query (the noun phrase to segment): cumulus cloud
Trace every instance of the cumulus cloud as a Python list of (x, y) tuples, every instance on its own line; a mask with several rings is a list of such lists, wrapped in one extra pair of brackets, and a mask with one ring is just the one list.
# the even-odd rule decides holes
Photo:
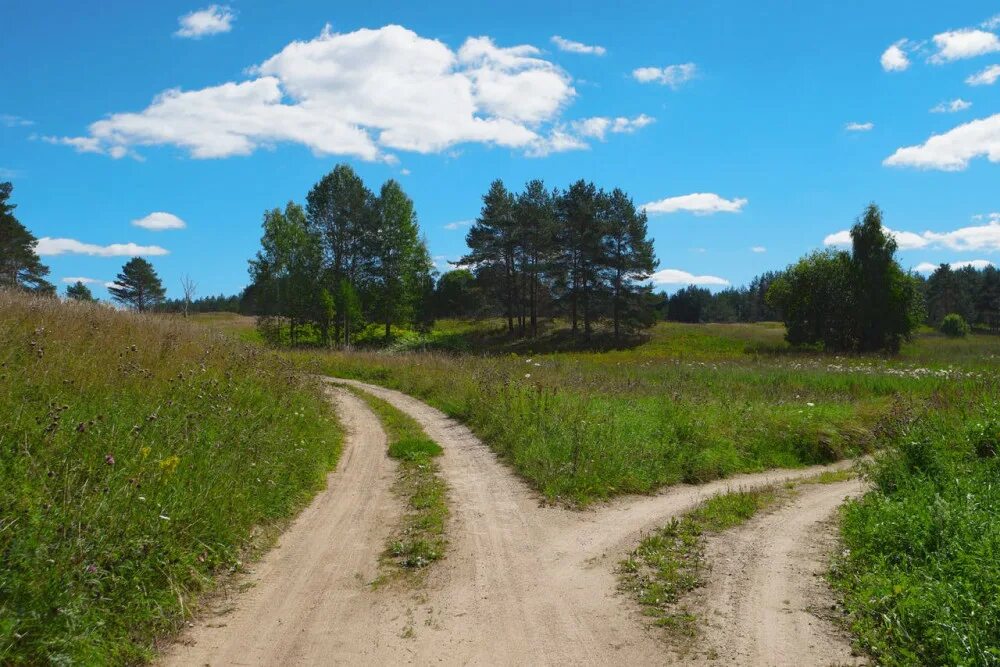
[(1000, 114), (995, 114), (986, 118), (972, 121), (958, 126), (942, 134), (934, 135), (921, 144), (900, 148), (883, 161), (884, 165), (955, 171), (965, 170), (972, 159), (985, 156), (990, 162), (1000, 162)]
[(678, 269), (664, 269), (651, 274), (649, 279), (653, 284), (672, 285), (726, 286), (730, 283), (723, 278), (710, 275), (697, 275)]
[(901, 71), (905, 70), (909, 67), (910, 63), (909, 59), (905, 50), (909, 43), (907, 39), (901, 39), (890, 46), (885, 50), (881, 56), (880, 60), (882, 68), (886, 71)]
[(746, 198), (739, 198), (728, 200), (714, 193), (694, 193), (685, 195), (670, 197), (645, 204), (641, 207), (650, 215), (675, 213), (676, 212), (690, 212), (696, 215), (710, 215), (721, 212), (728, 213), (739, 213), (748, 202)]
[(228, 6), (213, 4), (206, 8), (192, 12), (177, 19), (180, 27), (174, 34), (179, 37), (196, 39), (206, 36), (229, 32), (232, 28), (232, 23), (235, 19), (235, 15)]
[(100, 280), (87, 277), (65, 277), (60, 280), (66, 284), (74, 284), (78, 282), (88, 284), (104, 283), (105, 281)]
[(933, 113), (953, 113), (965, 110), (971, 107), (973, 103), (959, 98), (953, 100), (939, 103), (934, 107), (929, 110)]
[(146, 216), (132, 221), (132, 225), (149, 230), (156, 231), (175, 229), (183, 229), (187, 226), (184, 221), (175, 215), (165, 212), (153, 212)]
[(1000, 76), (1000, 64), (996, 64), (987, 67), (979, 72), (969, 76), (965, 81), (969, 85), (973, 86), (990, 85), (994, 84)]
[(757, 253), (766, 253), (767, 249), (765, 247), (761, 246), (753, 246), (751, 249), (752, 252)]
[[(900, 250), (921, 249), (935, 247), (944, 248), (955, 251), (993, 251), (1000, 250), (1000, 215), (990, 214), (986, 224), (968, 226), (945, 232), (926, 231), (919, 233), (886, 229), (896, 240)], [(828, 246), (849, 246), (851, 242), (849, 231), (845, 230), (824, 237), (824, 244)], [(984, 220), (979, 215), (977, 220)]]
[[(984, 269), (988, 267), (994, 266), (993, 262), (983, 259), (952, 262), (948, 264), (951, 269), (958, 270), (963, 268), (970, 267), (980, 270)], [(928, 262), (922, 262), (915, 266), (913, 270), (919, 273), (932, 273), (941, 265)]]
[(641, 67), (633, 70), (632, 76), (641, 83), (656, 83), (676, 89), (696, 76), (698, 71), (695, 63), (688, 63), (670, 65), (663, 67)]
[(155, 245), (147, 246), (138, 245), (134, 243), (117, 243), (104, 246), (82, 242), (73, 239), (44, 237), (38, 240), (35, 249), (39, 256), (52, 256), (66, 254), (80, 254), (105, 257), (120, 256), (153, 256), (170, 254), (168, 250)]
[(567, 52), (582, 54), (588, 54), (601, 56), (605, 55), (606, 51), (605, 47), (594, 45), (589, 45), (579, 42), (571, 40), (556, 35), (551, 38), (551, 42), (556, 45), (559, 50)]
[(574, 121), (570, 124), (576, 132), (582, 136), (604, 140), (607, 133), (632, 133), (655, 122), (654, 118), (645, 114), (640, 114), (632, 118), (624, 117), (592, 117)]
[(161, 93), (143, 111), (116, 113), (91, 125), (86, 136), (48, 138), (83, 152), (97, 152), (114, 156), (133, 155), (135, 147), (168, 145), (181, 148), (196, 158), (218, 158), (249, 154), (261, 148), (287, 141), (305, 145), (318, 155), (347, 155), (370, 161), (398, 162), (391, 150), (433, 153), (449, 151), (459, 143), (482, 143), (521, 150), (532, 156), (588, 147), (559, 116), (576, 95), (570, 75), (543, 57), (533, 45), (499, 46), (489, 37), (469, 37), (456, 52), (439, 40), (425, 38), (399, 25), (388, 26), (338, 34), (327, 28), (315, 39), (291, 42), (278, 53), (248, 70), (250, 78), (195, 90), (170, 89)]
[(864, 123), (854, 122), (847, 123), (845, 126), (845, 130), (853, 132), (864, 132), (871, 131), (874, 127), (874, 123), (869, 121)]
[[(930, 244), (930, 241), (923, 236), (912, 232), (902, 231), (898, 231), (885, 227), (885, 232), (894, 237), (900, 250), (907, 250), (924, 248)], [(844, 230), (825, 236), (823, 243), (827, 246), (838, 246), (847, 247), (851, 246), (852, 242), (849, 230)]]
[(970, 58), (1000, 51), (1000, 39), (991, 32), (970, 28), (944, 32), (933, 36), (932, 40), (937, 52), (930, 57), (929, 62), (936, 64), (943, 64), (957, 60)]

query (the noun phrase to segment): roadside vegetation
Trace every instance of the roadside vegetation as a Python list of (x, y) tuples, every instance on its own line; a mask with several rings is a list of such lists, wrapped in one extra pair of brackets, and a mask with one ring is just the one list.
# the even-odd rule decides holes
[(418, 571), (443, 557), (447, 546), (445, 530), (448, 515), (447, 486), (439, 474), (439, 467), (434, 459), (442, 453), (441, 447), (427, 436), (417, 422), (385, 401), (367, 392), (350, 388), (368, 404), (380, 419), (388, 439), (388, 455), (399, 461), (399, 471), (395, 491), (406, 502), (407, 512), (390, 537), (385, 553), (385, 559), (396, 572), (406, 571), (413, 572)]
[(668, 629), (673, 636), (691, 638), (697, 633), (698, 617), (682, 603), (684, 595), (705, 584), (707, 566), (704, 553), (706, 536), (739, 526), (752, 518), (761, 511), (769, 509), (788, 498), (791, 493), (789, 487), (724, 493), (704, 501), (696, 509), (652, 532), (619, 564), (620, 589), (633, 597), (655, 624)]
[(321, 487), (337, 456), (341, 435), (321, 389), (273, 353), (174, 319), (117, 312), (105, 306), (0, 291), (0, 664), (116, 664), (142, 662), (151, 656), (156, 638), (173, 633), (191, 612), (198, 593), (212, 587), (215, 576), (235, 570)]
[(865, 474), (874, 489), (861, 499), (849, 503), (843, 511), (842, 530), (845, 549), (834, 570), (833, 579), (844, 595), (850, 623), (860, 645), (883, 665), (1000, 665), (1000, 434), (1000, 405), (993, 400), (969, 402), (962, 419), (947, 419), (931, 413), (900, 437), (897, 445), (877, 458)]

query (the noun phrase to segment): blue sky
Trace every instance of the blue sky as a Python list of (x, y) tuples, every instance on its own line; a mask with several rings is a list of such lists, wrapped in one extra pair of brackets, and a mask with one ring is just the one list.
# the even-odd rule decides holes
[(200, 294), (236, 292), (247, 283), (246, 261), (257, 250), (262, 211), (303, 196), (336, 162), (350, 162), (373, 189), (395, 177), (413, 198), (432, 253), (441, 263), (464, 252), (464, 234), (491, 180), (501, 178), (514, 189), (533, 177), (561, 187), (579, 178), (628, 191), (648, 211), (665, 290), (691, 283), (740, 285), (764, 270), (782, 267), (810, 250), (837, 243), (869, 200), (884, 207), (886, 225), (899, 233), (903, 266), (925, 270), (930, 262), (1000, 262), (1000, 6), (995, 2), (673, 2), (343, 3), (321, 2), (104, 2), (98, 10), (84, 2), (8, 1), (0, 59), (6, 63), (0, 106), (0, 178), (13, 180), (19, 218), (38, 236), (53, 279), (92, 278), (99, 295), (133, 251), (147, 253), (175, 297), (185, 273), (198, 282)]

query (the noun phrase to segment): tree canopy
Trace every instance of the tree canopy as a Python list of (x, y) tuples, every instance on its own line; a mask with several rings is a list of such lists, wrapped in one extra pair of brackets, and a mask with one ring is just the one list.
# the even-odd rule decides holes
[(66, 297), (71, 300), (89, 302), (96, 301), (90, 289), (81, 281), (77, 281), (73, 284), (66, 287)]
[(16, 205), (8, 203), (14, 187), (10, 182), (0, 182), (0, 288), (16, 288), (46, 295), (55, 295), (55, 287), (45, 279), (50, 269), (42, 263), (35, 249), (37, 238), (13, 215)]
[(794, 345), (816, 345), (830, 351), (898, 351), (903, 341), (910, 337), (920, 321), (922, 313), (918, 279), (902, 270), (895, 258), (896, 242), (883, 228), (881, 210), (872, 203), (851, 229), (852, 250), (816, 252), (788, 268), (768, 289), (768, 302), (780, 312), (785, 323), (787, 340)]
[(123, 266), (122, 270), (117, 276), (114, 285), (108, 288), (113, 300), (137, 311), (144, 312), (152, 309), (164, 300), (166, 292), (151, 263), (141, 257), (134, 257)]

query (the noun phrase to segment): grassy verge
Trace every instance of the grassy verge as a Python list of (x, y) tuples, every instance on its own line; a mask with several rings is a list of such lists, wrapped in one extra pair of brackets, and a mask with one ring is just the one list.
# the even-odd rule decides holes
[(417, 422), (385, 401), (366, 392), (351, 389), (368, 404), (381, 420), (388, 437), (388, 455), (400, 461), (399, 476), (394, 490), (406, 501), (408, 510), (401, 523), (389, 538), (385, 559), (396, 573), (418, 571), (443, 557), (446, 547), (445, 526), (448, 515), (447, 486), (439, 474), (439, 467), (434, 460), (442, 451), (439, 445), (427, 437)]
[(759, 490), (731, 492), (712, 497), (687, 514), (648, 535), (620, 564), (619, 575), (621, 589), (633, 596), (656, 625), (667, 628), (675, 637), (692, 637), (695, 633), (696, 617), (683, 603), (682, 596), (704, 584), (705, 560), (704, 552), (706, 535), (723, 531), (745, 523), (760, 511), (772, 507), (789, 495), (789, 489), (764, 488)]
[(0, 664), (128, 664), (150, 659), (155, 639), (178, 629), (199, 592), (211, 587), (216, 574), (237, 569), (248, 548), (268, 529), (291, 517), (321, 487), (339, 452), (340, 432), (320, 388), (276, 355), (175, 319), (119, 313), (107, 307), (35, 299), (0, 291)]
[(851, 627), (861, 647), (884, 665), (1000, 665), (1000, 478), (1000, 406), (994, 404), (969, 413), (964, 430), (937, 419), (928, 419), (901, 438), (899, 445), (878, 459), (866, 473), (875, 490), (847, 506), (842, 514), (843, 555), (833, 570), (833, 581), (843, 594)]

